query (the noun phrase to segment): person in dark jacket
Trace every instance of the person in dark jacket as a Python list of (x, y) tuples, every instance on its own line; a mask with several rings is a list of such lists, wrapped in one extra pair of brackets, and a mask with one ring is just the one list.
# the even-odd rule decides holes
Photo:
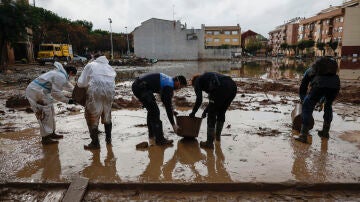
[[(340, 81), (339, 77), (336, 73), (338, 68), (337, 62), (333, 59), (329, 57), (322, 57), (317, 59), (312, 66), (305, 73), (301, 83), (299, 93), (302, 104), (303, 102), (302, 111), (302, 125), (299, 137), (295, 137), (295, 140), (305, 143), (310, 143), (307, 138), (309, 135), (309, 125), (312, 114), (317, 103), (322, 99), (324, 99), (324, 113), (323, 117), (324, 121), (322, 130), (317, 132), (319, 136), (328, 139), (329, 135), (330, 125), (333, 118), (332, 104), (339, 92), (340, 88)], [(308, 94), (307, 94), (309, 83), (311, 88)]]
[(150, 140), (154, 138), (157, 145), (169, 145), (174, 141), (164, 138), (162, 123), (160, 119), (160, 112), (153, 94), (155, 93), (159, 93), (161, 97), (161, 100), (165, 106), (168, 118), (172, 126), (175, 133), (180, 129), (176, 123), (175, 124), (172, 103), (173, 91), (182, 88), (187, 85), (186, 77), (182, 76), (171, 77), (162, 73), (149, 73), (141, 76), (137, 78), (132, 85), (132, 90), (134, 94), (148, 111), (147, 118), (147, 124), (149, 132), (149, 136)]
[(225, 114), (232, 101), (235, 97), (237, 92), (237, 87), (235, 82), (228, 76), (213, 72), (209, 72), (201, 75), (194, 75), (192, 81), (192, 85), (194, 88), (196, 96), (196, 101), (192, 111), (189, 115), (190, 117), (194, 117), (200, 106), (202, 102), (202, 91), (205, 91), (209, 96), (209, 103), (202, 114), (202, 118), (205, 118), (208, 113), (207, 124), (207, 141), (201, 141), (199, 145), (203, 148), (208, 148), (213, 149), (214, 147), (213, 142), (216, 135), (216, 141), (220, 141), (221, 132), (225, 121)]

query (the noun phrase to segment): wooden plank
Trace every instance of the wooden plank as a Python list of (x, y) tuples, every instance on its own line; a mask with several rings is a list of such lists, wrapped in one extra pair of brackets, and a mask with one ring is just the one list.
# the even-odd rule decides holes
[(62, 201), (65, 202), (80, 202), (82, 199), (84, 195), (87, 188), (89, 179), (87, 178), (79, 177), (74, 180), (73, 180), (65, 194), (65, 195)]

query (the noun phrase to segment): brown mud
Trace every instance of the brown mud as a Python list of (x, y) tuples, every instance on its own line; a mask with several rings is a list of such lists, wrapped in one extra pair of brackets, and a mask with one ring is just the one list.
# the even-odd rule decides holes
[[(27, 113), (25, 105), (18, 108), (5, 107), (6, 100), (14, 96), (23, 95), (26, 85), (15, 85), (17, 77), (12, 75), (10, 80), (15, 82), (1, 82), (0, 87), (0, 182), (34, 182), (39, 183), (70, 182), (73, 177), (80, 176), (89, 178), (91, 183), (147, 183), (151, 182), (162, 183), (234, 183), (238, 182), (255, 183), (261, 182), (280, 183), (355, 183), (360, 183), (359, 135), (360, 131), (360, 109), (357, 101), (360, 85), (358, 81), (343, 80), (341, 94), (334, 104), (334, 118), (330, 132), (330, 140), (322, 139), (317, 136), (317, 130), (321, 130), (323, 112), (314, 111), (315, 126), (311, 133), (313, 137), (313, 145), (305, 145), (294, 141), (292, 137), (299, 133), (292, 130), (290, 113), (298, 99), (299, 80), (295, 79), (284, 79), (272, 80), (249, 78), (235, 78), (238, 86), (238, 92), (226, 115), (226, 120), (220, 143), (215, 143), (215, 150), (204, 150), (199, 147), (199, 142), (206, 140), (206, 120), (203, 120), (198, 139), (183, 139), (173, 134), (171, 124), (167, 121), (166, 112), (157, 97), (164, 128), (165, 137), (174, 140), (174, 146), (162, 147), (151, 145), (138, 150), (135, 145), (148, 140), (146, 121), (146, 111), (131, 93), (131, 80), (117, 84), (114, 104), (112, 145), (106, 146), (104, 132), (99, 134), (101, 149), (96, 151), (85, 151), (82, 146), (89, 143), (90, 139), (84, 116), (83, 107), (59, 103), (55, 104), (57, 133), (65, 135), (57, 145), (41, 146), (38, 123), (33, 113)], [(341, 200), (359, 199), (359, 195), (349, 191), (331, 192), (308, 192), (286, 191), (261, 193), (235, 192), (230, 193), (216, 192), (179, 192), (135, 191), (93, 190), (85, 195), (85, 200), (177, 200), (181, 201), (196, 200), (259, 200), (263, 199), (274, 200), (316, 200), (320, 199)], [(59, 198), (64, 193), (64, 189), (54, 191), (6, 189), (1, 189), (0, 200), (41, 200), (45, 198)], [(189, 87), (175, 92), (174, 106), (180, 115), (188, 115), (196, 99), (193, 88)], [(201, 115), (202, 109), (208, 103), (207, 95), (204, 95), (204, 103), (197, 116)], [(34, 68), (32, 79), (43, 70)], [(19, 71), (13, 71), (12, 74), (24, 75)]]

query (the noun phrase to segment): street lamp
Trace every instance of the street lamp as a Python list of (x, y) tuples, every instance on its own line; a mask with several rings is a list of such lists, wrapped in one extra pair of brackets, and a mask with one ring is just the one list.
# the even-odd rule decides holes
[(127, 31), (127, 27), (125, 27), (126, 31), (127, 39), (127, 55), (131, 54), (130, 53), (129, 46), (129, 40)]
[(112, 33), (112, 26), (111, 28), (112, 19), (110, 18), (108, 18), (110, 25), (110, 34), (111, 48), (111, 59), (113, 59), (113, 48)]

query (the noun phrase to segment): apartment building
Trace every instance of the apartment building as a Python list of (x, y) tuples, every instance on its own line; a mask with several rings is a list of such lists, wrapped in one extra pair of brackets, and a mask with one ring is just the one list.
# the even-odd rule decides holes
[(204, 26), (203, 24), (203, 28), (205, 31), (205, 48), (217, 48), (221, 47), (228, 46), (231, 48), (241, 48), (241, 29), (239, 24), (235, 25), (237, 26)]
[(300, 17), (296, 17), (288, 21), (288, 22), (276, 27), (275, 29), (269, 32), (269, 38), (268, 45), (272, 47), (272, 52), (273, 54), (284, 53), (282, 52), (285, 51), (280, 49), (281, 44), (285, 43), (289, 45), (296, 45), (298, 40), (298, 32), (299, 22), (301, 19)]
[[(321, 42), (326, 43), (337, 41), (338, 43), (338, 47), (335, 51), (335, 55), (341, 56), (343, 47), (344, 33), (347, 28), (350, 33), (344, 34), (355, 39), (360, 38), (359, 31), (360, 23), (358, 22), (359, 18), (359, 0), (352, 0), (344, 2), (341, 6), (331, 6), (328, 8), (321, 11), (316, 15), (312, 17), (304, 19), (299, 22), (298, 35), (298, 41), (303, 40), (313, 40), (317, 43)], [(332, 50), (327, 47), (325, 51), (325, 55), (331, 54)], [(321, 55), (322, 51), (315, 49), (315, 55)], [(350, 15), (346, 15), (348, 11), (352, 13)], [(350, 44), (345, 46), (353, 45), (358, 46), (357, 44)], [(350, 54), (351, 51), (347, 51), (346, 54)], [(357, 37), (355, 36), (357, 32)], [(356, 52), (356, 47), (354, 51)]]
[[(241, 52), (240, 45), (241, 41), (240, 40), (240, 26), (226, 26), (208, 27), (206, 36), (205, 25), (201, 25), (201, 29), (188, 29), (185, 24), (181, 24), (180, 21), (176, 21), (153, 18), (145, 21), (133, 31), (134, 39), (134, 51), (137, 56), (148, 58), (156, 58), (160, 60), (192, 60), (215, 59), (230, 59), (234, 53), (238, 53)], [(227, 45), (225, 47), (221, 45)]]

